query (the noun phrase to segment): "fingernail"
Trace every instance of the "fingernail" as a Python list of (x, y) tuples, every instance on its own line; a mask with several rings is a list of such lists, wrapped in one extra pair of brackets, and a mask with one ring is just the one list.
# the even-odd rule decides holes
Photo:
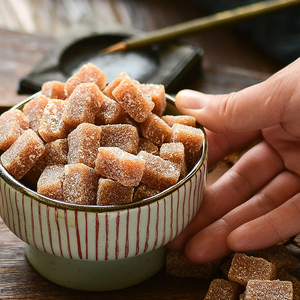
[(181, 108), (188, 109), (194, 109), (194, 110), (203, 108), (207, 103), (209, 100), (209, 96), (200, 92), (195, 91), (191, 90), (182, 90), (176, 95), (175, 100), (176, 105), (180, 106)]

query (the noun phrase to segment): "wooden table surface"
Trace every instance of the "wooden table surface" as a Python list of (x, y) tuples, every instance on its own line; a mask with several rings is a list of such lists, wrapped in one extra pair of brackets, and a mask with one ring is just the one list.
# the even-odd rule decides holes
[[(54, 0), (0, 0), (0, 105), (3, 110), (28, 96), (18, 95), (16, 90), (19, 80), (31, 70), (72, 24), (87, 16), (96, 17), (106, 22), (118, 23), (146, 31), (152, 30), (199, 17), (206, 13), (188, 1), (162, 0)], [(118, 291), (96, 293), (75, 291), (55, 285), (42, 277), (28, 264), (24, 252), (24, 243), (12, 234), (0, 218), (0, 299), (158, 299), (203, 299), (210, 281), (190, 278), (177, 278), (169, 276), (163, 270), (148, 280), (133, 287)], [(205, 52), (202, 63), (202, 74), (195, 78), (189, 78), (184, 87), (198, 90), (209, 93), (226, 93), (238, 90), (261, 81), (268, 77), (282, 66), (263, 53), (245, 36), (240, 35), (231, 28), (220, 28), (183, 38), (184, 41), (193, 43), (203, 48)], [(224, 162), (208, 176), (208, 186), (216, 180), (228, 169), (228, 165)]]

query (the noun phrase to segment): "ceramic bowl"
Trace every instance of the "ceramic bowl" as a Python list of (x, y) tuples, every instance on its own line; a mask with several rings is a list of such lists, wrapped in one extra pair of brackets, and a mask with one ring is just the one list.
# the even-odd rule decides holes
[[(208, 146), (206, 136), (203, 142), (201, 158), (187, 176), (175, 185), (154, 196), (138, 202), (123, 205), (105, 206), (87, 206), (71, 204), (49, 199), (28, 188), (15, 179), (0, 165), (0, 214), (4, 222), (15, 235), (25, 242), (25, 252), (30, 263), (42, 276), (55, 283), (69, 288), (92, 291), (103, 291), (119, 289), (131, 286), (148, 279), (161, 269), (165, 263), (165, 245), (177, 236), (189, 223), (201, 205), (206, 182)], [(168, 96), (166, 114), (179, 114), (174, 104), (174, 100)], [(23, 105), (37, 95), (35, 94), (13, 108), (22, 109)]]

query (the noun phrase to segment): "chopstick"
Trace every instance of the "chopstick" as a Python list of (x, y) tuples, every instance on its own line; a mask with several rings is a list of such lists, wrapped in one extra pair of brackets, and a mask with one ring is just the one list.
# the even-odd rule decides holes
[(115, 44), (101, 51), (102, 54), (120, 51), (126, 51), (162, 42), (190, 34), (222, 25), (244, 20), (248, 18), (253, 17), (298, 4), (300, 4), (300, 0), (270, 0), (266, 1), (263, 1), (229, 10), (228, 10), (211, 15), (186, 22), (167, 27), (147, 33), (131, 38), (125, 40)]

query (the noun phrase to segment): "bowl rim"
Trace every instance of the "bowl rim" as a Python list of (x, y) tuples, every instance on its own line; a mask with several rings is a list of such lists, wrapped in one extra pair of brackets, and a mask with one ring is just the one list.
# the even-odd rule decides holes
[[(201, 125), (197, 123), (198, 128), (202, 129), (204, 136), (202, 147), (202, 151), (201, 156), (199, 160), (188, 174), (174, 185), (159, 193), (155, 195), (139, 201), (124, 204), (110, 205), (83, 205), (70, 203), (57, 200), (44, 196), (31, 189), (27, 187), (22, 183), (17, 180), (5, 169), (0, 160), (0, 176), (8, 185), (12, 187), (19, 192), (44, 204), (48, 206), (64, 209), (88, 212), (102, 213), (104, 212), (125, 210), (149, 205), (154, 202), (158, 201), (164, 198), (182, 186), (194, 176), (204, 163), (207, 156), (208, 148), (208, 144), (207, 137), (206, 133), (204, 129)], [(22, 109), (24, 105), (32, 99), (41, 94), (41, 91), (40, 91), (32, 95), (10, 108), (10, 110), (17, 109)], [(167, 102), (168, 102), (176, 108), (175, 103), (175, 98), (167, 94), (166, 95)]]

